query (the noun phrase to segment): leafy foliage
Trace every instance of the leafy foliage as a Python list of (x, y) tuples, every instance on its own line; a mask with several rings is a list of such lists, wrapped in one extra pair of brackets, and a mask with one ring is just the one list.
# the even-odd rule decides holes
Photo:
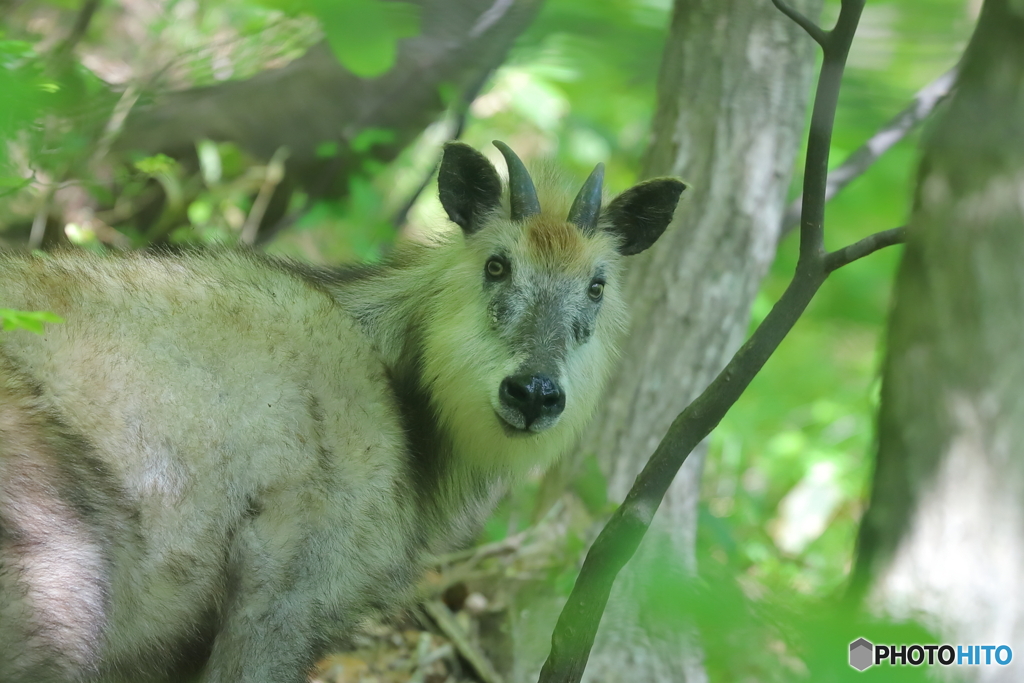
[[(667, 554), (652, 573), (649, 583), (640, 588), (636, 598), (646, 621), (662, 632), (685, 632), (695, 629), (703, 648), (710, 681), (756, 680), (765, 683), (799, 681), (827, 682), (856, 681), (863, 674), (848, 666), (848, 644), (863, 636), (873, 643), (920, 644), (938, 643), (935, 637), (914, 624), (898, 624), (867, 618), (841, 603), (823, 603), (817, 599), (795, 596), (788, 592), (767, 592), (714, 562), (702, 562), (704, 568), (698, 577), (681, 576), (677, 569), (679, 561)], [(883, 664), (871, 670), (872, 680), (906, 683), (929, 680), (928, 667), (890, 666)], [(653, 539), (659, 547), (671, 548), (673, 544)]]
[[(97, 158), (107, 130), (116, 127), (119, 106), (148, 105), (161, 91), (226, 82), (289, 63), (324, 36), (342, 64), (365, 79), (382, 74), (394, 63), (397, 41), (420, 30), (413, 5), (375, 0), (184, 0), (162, 4), (157, 15), (139, 13), (131, 0), (123, 0), (123, 14), (100, 9), (69, 64), (54, 59), (54, 35), (64, 35), (78, 7), (74, 2), (25, 3), (0, 21), (0, 230), (0, 239), (26, 229), (23, 218), (42, 214), (56, 193), (77, 190), (105, 209), (61, 227), (72, 242), (95, 250), (144, 246), (160, 239), (172, 245), (238, 242), (264, 188), (273, 189), (274, 162), (258, 161), (230, 143), (203, 139), (196, 146), (194, 167), (161, 154), (114, 167)], [(843, 653), (818, 660), (855, 634), (908, 643), (919, 637), (876, 624), (848, 625), (840, 612), (822, 613), (818, 599), (836, 594), (846, 579), (871, 470), (879, 346), (897, 254), (887, 251), (838, 271), (712, 438), (703, 486), (699, 535), (701, 578), (680, 584), (676, 575), (653, 576), (650, 591), (638, 598), (667, 629), (699, 628), (713, 680), (788, 680), (784, 672), (814, 680), (841, 680), (849, 673)], [(548, 0), (514, 52), (470, 105), (464, 140), (485, 150), (494, 138), (509, 141), (525, 159), (547, 157), (582, 179), (599, 160), (608, 164), (607, 183), (613, 191), (635, 183), (655, 102), (655, 86), (672, 3), (668, 0)], [(967, 39), (977, 5), (963, 0), (895, 0), (867, 5), (842, 91), (830, 162), (837, 164), (909, 100), (913, 92), (954, 64)], [(386, 168), (373, 161), (372, 149), (393, 143), (393, 130), (371, 127), (351, 143), (361, 158), (344, 199), (312, 202), (297, 194), (286, 210), (303, 214), (269, 249), (320, 262), (379, 260), (397, 234), (391, 219), (428, 178), (453, 121), (439, 120)], [(826, 237), (832, 247), (904, 222), (909, 209), (916, 139), (900, 143), (829, 205)], [(527, 526), (540, 496), (534, 484), (515, 493), (487, 524), (484, 540), (499, 540)], [(785, 239), (753, 311), (754, 323), (763, 318), (789, 278), (796, 260), (795, 234)], [(608, 513), (603, 477), (592, 461), (572, 486), (590, 520)], [(147, 229), (130, 224), (110, 228), (126, 203), (144, 204), (158, 186), (168, 199)], [(406, 230), (413, 235), (437, 225), (441, 212), (429, 187), (412, 208)], [(56, 316), (0, 309), (2, 329), (41, 329)], [(574, 554), (566, 552), (566, 566), (552, 574), (560, 587), (572, 583)], [(323, 141), (315, 155), (327, 164), (340, 153), (337, 141)], [(838, 1), (828, 1), (824, 26), (838, 13)], [(582, 548), (587, 534), (578, 530), (569, 545)], [(442, 87), (444, 102), (455, 102), (456, 93)]]
[[(836, 272), (818, 294), (799, 323), (713, 434), (703, 485), (702, 535), (709, 541), (709, 553), (752, 578), (775, 588), (810, 596), (827, 597), (842, 586), (849, 571), (859, 519), (866, 502), (872, 468), (881, 332), (885, 324), (893, 275), (901, 254), (892, 248)], [(829, 165), (835, 166), (907, 104), (914, 92), (952, 66), (960, 56), (974, 20), (965, 4), (943, 0), (903, 0), (881, 5), (867, 4), (841, 91)], [(904, 224), (909, 214), (919, 135), (901, 142), (827, 206), (826, 239), (831, 249), (875, 231)], [(752, 311), (753, 323), (763, 318), (788, 281), (797, 260), (795, 231), (783, 243)], [(838, 3), (826, 3), (824, 26), (838, 14)], [(811, 501), (802, 493), (810, 487), (830, 494)], [(780, 539), (799, 537), (801, 542), (780, 545)], [(792, 196), (800, 190), (796, 178)]]
[(418, 7), (409, 3), (395, 2), (380, 2), (376, 0), (258, 0), (257, 4), (281, 11), (290, 16), (307, 15), (317, 18), (334, 54), (343, 65), (358, 76), (370, 78), (383, 74), (394, 64), (398, 40), (415, 35), (419, 29)]

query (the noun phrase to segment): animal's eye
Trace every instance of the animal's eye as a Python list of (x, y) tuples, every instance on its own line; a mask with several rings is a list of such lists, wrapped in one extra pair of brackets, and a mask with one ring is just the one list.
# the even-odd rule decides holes
[(596, 301), (600, 301), (603, 295), (604, 283), (598, 280), (593, 280), (588, 289), (588, 295), (591, 300)]
[(509, 268), (505, 260), (499, 257), (491, 257), (487, 262), (485, 266), (485, 272), (489, 280), (497, 280), (504, 279), (508, 274)]

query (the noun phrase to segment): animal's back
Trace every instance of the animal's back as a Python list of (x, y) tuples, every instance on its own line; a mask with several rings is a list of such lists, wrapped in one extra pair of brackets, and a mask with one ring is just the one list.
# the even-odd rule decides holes
[[(0, 306), (25, 310), (50, 310), (65, 319), (39, 335), (14, 330), (0, 336), (0, 544), (0, 635), (5, 642), (26, 641), (25, 656), (12, 673), (0, 669), (3, 681), (47, 668), (30, 655), (73, 642), (94, 642), (93, 650), (79, 655), (108, 669), (149, 649), (155, 656), (215, 628), (243, 568), (234, 566), (236, 537), (258, 523), (268, 563), (290, 561), (326, 519), (338, 527), (326, 556), (352, 562), (352, 567), (339, 566), (335, 590), (344, 604), (388, 590), (385, 584), (369, 590), (365, 581), (408, 561), (408, 519), (401, 518), (404, 477), (401, 431), (383, 368), (366, 337), (326, 292), (280, 265), (250, 254), (227, 253), (178, 257), (130, 256), (115, 258), (0, 256)], [(17, 612), (30, 602), (36, 611), (23, 633), (8, 633), (2, 623), (26, 623)], [(110, 585), (97, 585), (93, 577), (110, 573)]]
[(372, 610), (397, 605), (421, 569), (423, 551), (441, 552), (472, 535), (499, 496), (533, 468), (551, 463), (570, 446), (600, 401), (627, 313), (621, 293), (621, 258), (647, 250), (667, 227), (684, 185), (668, 177), (640, 183), (602, 207), (602, 168), (599, 164), (572, 201), (565, 192), (539, 194), (520, 159), (499, 142), (509, 170), (507, 202), (498, 173), (484, 155), (461, 143), (450, 143), (438, 172), (439, 198), (450, 220), (462, 229), (427, 246), (407, 245), (355, 279), (298, 268), (248, 253), (170, 257), (0, 256), (0, 306), (54, 312), (66, 319), (39, 336), (15, 330), (0, 335), (0, 682), (24, 683), (139, 681), (171, 677), (175, 666), (194, 659), (205, 683), (302, 683), (335, 629), (343, 630)]

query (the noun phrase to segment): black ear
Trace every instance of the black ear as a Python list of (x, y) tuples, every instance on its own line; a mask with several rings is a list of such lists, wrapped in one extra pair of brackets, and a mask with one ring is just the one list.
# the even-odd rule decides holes
[(639, 184), (621, 194), (612, 201), (605, 210), (604, 215), (611, 223), (609, 230), (620, 236), (620, 254), (631, 255), (639, 253), (650, 247), (662, 234), (671, 221), (680, 196), (687, 186), (681, 181), (674, 178), (656, 178)]
[(450, 219), (461, 227), (466, 235), (471, 234), (480, 228), (479, 218), (500, 204), (501, 184), (497, 171), (485, 156), (470, 146), (460, 142), (450, 142), (445, 145), (438, 176), (439, 199)]

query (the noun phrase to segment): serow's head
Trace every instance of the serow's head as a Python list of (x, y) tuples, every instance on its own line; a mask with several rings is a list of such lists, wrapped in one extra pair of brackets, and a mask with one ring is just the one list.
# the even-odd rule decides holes
[(638, 184), (602, 206), (603, 165), (599, 164), (576, 194), (540, 176), (536, 185), (517, 155), (505, 144), (495, 141), (508, 166), (507, 194), (495, 168), (482, 153), (460, 142), (446, 145), (438, 177), (440, 200), (449, 218), (463, 230), (465, 246), (446, 277), (458, 309), (446, 312), (450, 319), (434, 327), (448, 331), (430, 344), (459, 367), (457, 383), (436, 375), (434, 379), (449, 385), (445, 393), (480, 422), (489, 422), (507, 436), (524, 436), (550, 432), (557, 424), (570, 425), (568, 432), (578, 432), (601, 399), (602, 386), (615, 358), (616, 337), (626, 325), (627, 313), (621, 297), (621, 257), (642, 252), (652, 245), (668, 227), (685, 184), (675, 178), (658, 178)]

